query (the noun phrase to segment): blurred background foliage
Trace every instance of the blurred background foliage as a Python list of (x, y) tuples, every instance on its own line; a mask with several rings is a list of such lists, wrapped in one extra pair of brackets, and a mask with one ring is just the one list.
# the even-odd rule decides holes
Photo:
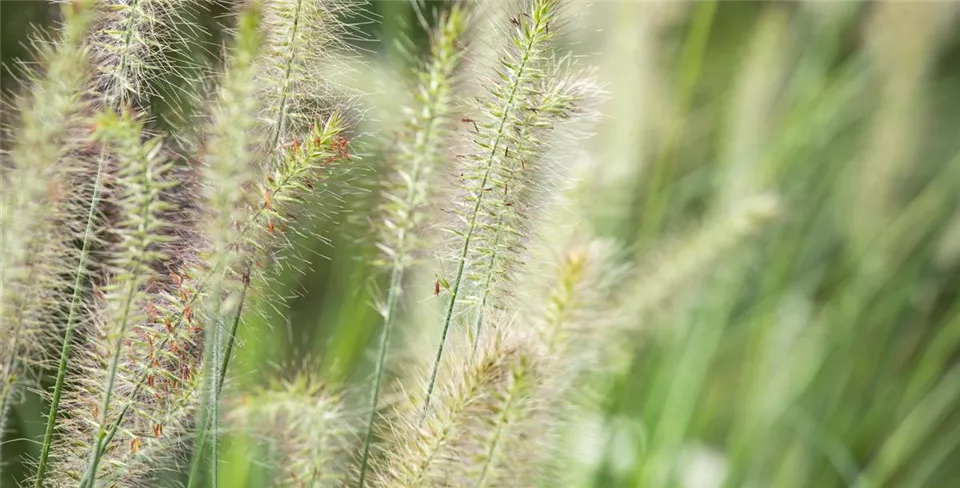
[[(618, 375), (595, 378), (596, 414), (587, 416), (572, 430), (569, 464), (582, 486), (613, 487), (960, 487), (960, 287), (960, 41), (959, 4), (952, 2), (603, 2), (570, 4), (580, 15), (564, 37), (585, 64), (595, 65), (608, 93), (603, 120), (587, 150), (571, 162), (578, 177), (575, 195), (597, 234), (617, 239), (637, 263), (669, 263), (687, 235), (756, 194), (772, 191), (781, 199), (780, 216), (759, 238), (725, 255), (716, 271), (686, 282), (645, 314), (628, 366)], [(299, 244), (313, 264), (306, 274), (280, 276), (276, 285), (289, 301), (243, 324), (234, 378), (242, 385), (307, 363), (328, 381), (367, 385), (379, 318), (370, 304), (366, 247), (355, 238), (369, 228), (363, 218), (371, 199), (364, 191), (350, 191), (317, 205), (336, 205), (344, 211), (310, 222), (322, 239), (302, 238)], [(390, 134), (403, 74), (424, 44), (425, 32), (409, 2), (374, 1), (357, 21), (369, 40), (358, 43), (364, 62), (352, 76), (368, 112), (364, 134)], [(1, 1), (3, 91), (16, 90), (14, 61), (29, 60), (28, 34), (52, 26), (56, 11), (43, 1), (5, 1)], [(3, 446), (4, 486), (18, 486), (20, 454), (35, 457), (43, 427), (41, 400), (33, 395), (12, 413), (13, 434)], [(263, 486), (266, 475), (247, 461), (242, 439), (233, 443), (224, 486)], [(218, 46), (225, 36), (218, 24), (230, 5), (209, 3), (201, 16), (206, 46)], [(358, 137), (367, 171), (376, 171), (387, 137)], [(432, 276), (407, 290), (414, 301), (432, 295)], [(198, 66), (215, 63), (218, 49), (206, 47), (191, 53)]]

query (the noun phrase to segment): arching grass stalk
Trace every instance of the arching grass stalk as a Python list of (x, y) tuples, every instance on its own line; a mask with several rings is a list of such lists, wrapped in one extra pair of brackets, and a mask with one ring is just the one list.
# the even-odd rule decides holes
[(390, 196), (384, 212), (388, 234), (379, 245), (385, 252), (390, 273), (387, 301), (382, 310), (383, 320), (369, 413), (363, 445), (358, 486), (364, 487), (379, 404), (380, 392), (390, 340), (395, 323), (404, 274), (416, 239), (415, 232), (420, 220), (420, 208), (429, 202), (431, 185), (429, 179), (435, 165), (439, 163), (444, 140), (443, 125), (451, 110), (451, 91), (454, 74), (460, 61), (462, 48), (458, 45), (465, 29), (466, 21), (463, 9), (455, 5), (441, 20), (438, 28), (433, 35), (430, 62), (418, 76), (422, 83), (417, 91), (418, 105), (410, 109), (413, 129), (403, 140), (412, 139), (412, 143), (405, 143), (399, 156), (400, 164), (395, 171), (402, 182), (398, 188), (388, 188), (387, 193), (395, 191), (404, 195)]
[(530, 15), (519, 15), (514, 20), (519, 26), (512, 32), (511, 40), (518, 50), (510, 53), (513, 59), (501, 60), (505, 70), (500, 73), (502, 79), (507, 81), (507, 89), (500, 93), (503, 97), (500, 106), (491, 110), (496, 119), (487, 152), (482, 164), (482, 177), (471, 193), (474, 203), (468, 215), (466, 231), (463, 235), (463, 243), (459, 253), (457, 270), (450, 289), (450, 296), (444, 316), (440, 342), (431, 369), (422, 407), (417, 422), (421, 423), (428, 412), (432, 393), (434, 389), (447, 335), (458, 303), (460, 290), (464, 277), (464, 272), (471, 249), (471, 243), (478, 228), (481, 206), (487, 193), (486, 189), (497, 162), (502, 140), (506, 137), (507, 125), (513, 114), (518, 97), (535, 78), (531, 73), (530, 63), (538, 59), (543, 45), (547, 43), (552, 36), (547, 26), (557, 7), (555, 0), (534, 0)]

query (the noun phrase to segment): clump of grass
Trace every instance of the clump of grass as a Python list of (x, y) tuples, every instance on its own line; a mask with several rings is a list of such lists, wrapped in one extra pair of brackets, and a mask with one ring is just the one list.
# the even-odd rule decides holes
[[(603, 4), (586, 10), (560, 0), (525, 0), (507, 5), (444, 4), (430, 17), (425, 4), (363, 5), (352, 1), (266, 0), (243, 3), (206, 27), (225, 38), (216, 66), (193, 65), (218, 48), (194, 43), (196, 11), (222, 8), (174, 0), (131, 0), (65, 3), (58, 39), (36, 43), (38, 64), (29, 66), (2, 162), (0, 378), (0, 426), (6, 457), (19, 432), (37, 438), (39, 457), (19, 456), (27, 472), (13, 481), (43, 486), (477, 486), (842, 486), (927, 486), (951, 478), (956, 432), (958, 309), (952, 301), (958, 164), (954, 144), (923, 135), (909, 121), (941, 109), (917, 107), (940, 73), (949, 9), (741, 6), (705, 2), (693, 8)], [(396, 10), (416, 14), (424, 29), (408, 45), (424, 47), (400, 92), (406, 107), (394, 128), (369, 134), (356, 103), (364, 98), (344, 73), (382, 75), (392, 55), (361, 54), (358, 43), (378, 21), (390, 33)], [(644, 69), (602, 94), (593, 62), (594, 35), (579, 40), (571, 12), (607, 28), (612, 64), (645, 56)], [(323, 345), (323, 366), (300, 360), (280, 378), (261, 371), (272, 359), (255, 335), (301, 354)], [(362, 155), (372, 172), (351, 172), (374, 198), (332, 184)], [(600, 117), (597, 100), (609, 96), (615, 108), (593, 153), (583, 150)], [(33, 389), (49, 404), (44, 435), (28, 434)], [(338, 279), (359, 268), (384, 291), (347, 290)], [(914, 42), (900, 45), (898, 28), (942, 18)], [(370, 237), (357, 244), (338, 234), (360, 219)], [(342, 225), (330, 217), (344, 207), (363, 216)], [(756, 35), (744, 42), (739, 33), (756, 17)], [(363, 353), (369, 351), (372, 380), (365, 383)], [(795, 41), (813, 33), (816, 41), (799, 51)], [(903, 170), (913, 157), (938, 161)], [(330, 254), (331, 261), (314, 261), (307, 253)], [(849, 42), (867, 25), (865, 43)], [(867, 99), (884, 94), (875, 111)], [(680, 56), (652, 56), (671, 48)]]

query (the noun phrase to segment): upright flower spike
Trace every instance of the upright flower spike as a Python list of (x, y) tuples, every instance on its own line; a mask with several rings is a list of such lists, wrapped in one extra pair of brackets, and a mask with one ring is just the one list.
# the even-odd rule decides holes
[(185, 47), (185, 41), (177, 36), (186, 20), (185, 14), (196, 0), (101, 0), (96, 3), (96, 19), (97, 25), (90, 43), (95, 57), (95, 65), (99, 71), (96, 90), (101, 93), (106, 106), (116, 107), (131, 101), (138, 101), (153, 93), (152, 83), (157, 78), (179, 70), (178, 66), (171, 61), (171, 52)]
[[(541, 205), (551, 200), (562, 171), (548, 155), (548, 148), (568, 144), (577, 139), (575, 128), (594, 119), (594, 113), (585, 107), (597, 97), (594, 82), (582, 73), (572, 71), (569, 62), (549, 59), (543, 63), (541, 80), (522, 106), (522, 112), (513, 120), (511, 129), (503, 139), (503, 161), (490, 176), (488, 186), (483, 190), (489, 193), (475, 219), (477, 229), (475, 243), (467, 260), (470, 296), (466, 298), (477, 305), (473, 334), (474, 349), (482, 339), (482, 326), (489, 308), (505, 308), (516, 285), (514, 277), (522, 266), (523, 250), (536, 231), (528, 222), (536, 222)], [(577, 117), (576, 123), (571, 122), (571, 117)]]
[(384, 268), (389, 271), (389, 285), (386, 302), (380, 310), (384, 320), (380, 339), (368, 421), (362, 453), (359, 480), (359, 486), (364, 486), (379, 405), (380, 392), (392, 331), (394, 327), (406, 268), (414, 261), (419, 238), (418, 234), (423, 220), (423, 209), (430, 202), (434, 185), (432, 174), (442, 161), (454, 107), (452, 88), (455, 83), (455, 75), (463, 54), (462, 38), (466, 25), (466, 12), (457, 5), (443, 15), (431, 39), (430, 59), (417, 76), (421, 84), (416, 88), (414, 105), (406, 109), (409, 119), (409, 126), (399, 138), (395, 167), (384, 191), (386, 198), (379, 210), (383, 216), (379, 230), (380, 238), (377, 244), (383, 253), (381, 260)]
[(525, 356), (529, 351), (498, 333), (487, 345), (475, 361), (469, 354), (449, 355), (444, 359), (445, 372), (441, 375), (436, 393), (437, 402), (429, 417), (421, 421), (414, 419), (399, 419), (394, 426), (383, 467), (378, 469), (376, 486), (392, 488), (410, 488), (442, 485), (471, 486), (461, 475), (466, 453), (475, 454), (479, 447), (475, 435), (480, 426), (489, 422), (493, 412), (501, 412), (503, 393), (512, 388), (513, 372), (526, 361)]
[(350, 429), (351, 421), (344, 409), (341, 396), (309, 372), (300, 370), (292, 380), (274, 380), (267, 387), (247, 393), (227, 414), (228, 424), (238, 426), (258, 439), (267, 440), (272, 449), (277, 451), (277, 463), (273, 466), (276, 486), (306, 487), (340, 486), (346, 478), (349, 450), (354, 432)]
[[(457, 214), (460, 224), (452, 229), (458, 247), (454, 252), (455, 274), (450, 281), (448, 302), (443, 322), (441, 337), (426, 390), (421, 416), (428, 415), (431, 395), (441, 361), (447, 334), (460, 304), (471, 300), (479, 305), (473, 340), (478, 345), (483, 309), (492, 291), (499, 287), (495, 276), (515, 261), (517, 238), (522, 238), (527, 214), (536, 203), (530, 199), (531, 188), (537, 180), (524, 174), (533, 169), (544, 149), (543, 141), (557, 124), (569, 118), (580, 109), (576, 103), (582, 94), (569, 88), (581, 88), (588, 85), (566, 82), (552, 53), (552, 41), (557, 32), (556, 22), (559, 5), (555, 0), (532, 0), (526, 4), (529, 8), (510, 18), (510, 40), (492, 78), (480, 83), (490, 95), (479, 103), (476, 117), (466, 118), (474, 150), (464, 158), (466, 165), (461, 178), (462, 193), (457, 199)], [(467, 282), (475, 284), (473, 290), (468, 291)]]
[(346, 68), (342, 59), (343, 53), (351, 51), (348, 43), (355, 35), (351, 27), (343, 22), (343, 18), (352, 11), (357, 3), (352, 0), (265, 0), (263, 4), (262, 27), (265, 33), (263, 51), (258, 61), (260, 88), (258, 97), (264, 101), (260, 118), (264, 121), (266, 135), (266, 151), (273, 151), (303, 135), (309, 126), (324, 118), (339, 107), (339, 102), (346, 90), (336, 84), (333, 78)]
[(114, 483), (144, 475), (135, 467), (142, 442), (139, 432), (130, 432), (133, 447), (120, 446), (126, 436), (111, 434), (110, 426), (127, 405), (136, 404), (140, 399), (131, 399), (130, 370), (148, 359), (139, 357), (131, 341), (133, 331), (152, 315), (147, 288), (158, 278), (153, 265), (165, 258), (168, 227), (163, 215), (171, 209), (159, 196), (173, 185), (163, 179), (170, 166), (161, 155), (161, 140), (157, 138), (142, 140), (143, 124), (128, 110), (119, 114), (106, 110), (95, 119), (95, 137), (103, 145), (116, 166), (116, 203), (121, 219), (112, 228), (116, 242), (105, 264), (108, 284), (96, 294), (102, 297), (95, 318), (97, 327), (90, 331), (90, 346), (83, 349), (84, 356), (77, 360), (76, 384), (67, 402), (73, 409), (74, 418), (60, 428), (66, 429), (56, 449), (63, 465), (53, 472), (54, 483), (74, 484), (82, 478), (85, 486)]
[(2, 128), (10, 131), (15, 142), (10, 151), (10, 166), (2, 169), (3, 188), (0, 233), (0, 345), (0, 438), (4, 434), (6, 416), (21, 387), (27, 385), (36, 372), (36, 366), (45, 362), (43, 346), (56, 336), (63, 317), (63, 303), (69, 300), (70, 285), (66, 273), (76, 267), (76, 253), (73, 241), (83, 232), (76, 223), (83, 210), (78, 204), (90, 188), (89, 168), (78, 154), (85, 136), (81, 135), (83, 112), (89, 107), (84, 97), (89, 68), (89, 54), (81, 41), (92, 19), (89, 5), (63, 6), (64, 20), (57, 43), (36, 42), (37, 59), (36, 68), (26, 71), (27, 93), (16, 101), (18, 124), (16, 128)]

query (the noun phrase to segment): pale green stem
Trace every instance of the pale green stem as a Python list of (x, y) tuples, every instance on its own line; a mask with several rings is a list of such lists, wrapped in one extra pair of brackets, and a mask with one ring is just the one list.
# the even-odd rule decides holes
[(239, 324), (242, 316), (242, 309), (246, 294), (250, 285), (248, 274), (243, 281), (243, 285), (238, 302), (237, 309), (231, 328), (230, 334), (227, 339), (227, 343), (224, 349), (224, 354), (220, 370), (217, 387), (218, 393), (222, 391), (224, 381), (228, 368), (231, 357), (232, 350), (234, 346)]
[[(476, 353), (481, 340), (481, 334), (487, 300), (490, 292), (492, 279), (495, 267), (495, 262), (497, 255), (499, 242), (501, 238), (502, 232), (498, 230), (492, 247), (493, 251), (490, 256), (488, 268), (482, 289), (483, 291), (481, 300), (474, 329), (475, 333), (472, 348), (472, 357), (476, 358)], [(498, 225), (498, 229), (502, 224), (503, 220), (501, 216)]]
[(124, 303), (123, 313), (121, 317), (119, 331), (114, 352), (109, 369), (106, 388), (101, 409), (102, 421), (98, 430), (95, 446), (102, 446), (94, 450), (87, 478), (87, 484), (91, 487), (95, 485), (96, 476), (99, 464), (106, 447), (103, 442), (108, 433), (104, 425), (107, 420), (109, 405), (113, 392), (123, 339), (129, 321), (129, 317), (137, 290), (137, 283), (131, 283)]
[[(394, 322), (395, 308), (400, 292), (404, 272), (403, 267), (396, 263), (391, 273), (390, 286), (384, 317), (384, 323), (380, 339), (378, 359), (376, 366), (370, 411), (366, 430), (358, 484), (360, 488), (364, 486), (366, 474), (369, 463), (369, 456), (373, 435), (373, 428), (375, 421), (378, 407), (381, 383), (386, 361), (386, 355)], [(401, 240), (404, 233), (402, 229), (400, 230)]]
[[(216, 383), (216, 392), (218, 396), (221, 393), (231, 357), (231, 353), (233, 348), (237, 331), (242, 315), (242, 308), (249, 285), (249, 278), (243, 280), (243, 282), (238, 305), (224, 351), (223, 359), (220, 364), (219, 373)], [(206, 438), (206, 426), (198, 430), (191, 467), (190, 478), (188, 481), (188, 486), (195, 486), (198, 478), (201, 456), (197, 454), (205, 448)], [(205, 423), (202, 419), (200, 425)]]
[(193, 488), (199, 483), (203, 456), (207, 446), (206, 434), (208, 429), (212, 430), (214, 438), (211, 448), (211, 471), (213, 486), (216, 487), (217, 468), (216, 444), (217, 426), (217, 406), (219, 382), (216, 377), (219, 370), (217, 358), (217, 351), (220, 346), (219, 342), (220, 316), (220, 303), (221, 293), (218, 285), (209, 298), (208, 325), (206, 332), (204, 358), (206, 358), (205, 364), (204, 393), (202, 397), (207, 405), (201, 405), (192, 455), (190, 473), (187, 486)]

